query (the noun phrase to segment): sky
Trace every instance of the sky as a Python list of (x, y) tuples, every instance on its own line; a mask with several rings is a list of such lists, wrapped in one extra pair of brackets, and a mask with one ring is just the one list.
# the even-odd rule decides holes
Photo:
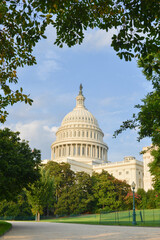
[(151, 144), (150, 139), (145, 139), (140, 142), (137, 141), (137, 132), (133, 130), (128, 130), (121, 134), (115, 139), (113, 136), (114, 131), (118, 129), (122, 122), (132, 117), (132, 114), (137, 112), (133, 105), (139, 104), (151, 88), (150, 84), (144, 77), (135, 60), (128, 62), (124, 60), (120, 60), (115, 51), (110, 47), (111, 41), (111, 37), (115, 30), (111, 30), (107, 33), (101, 30), (89, 30), (85, 32), (85, 39), (83, 43), (70, 48), (66, 46), (59, 48), (53, 44), (56, 38), (56, 32), (50, 25), (46, 31), (47, 39), (42, 39), (36, 46), (33, 53), (37, 61), (37, 65), (21, 68), (18, 71), (19, 83), (13, 87), (16, 88), (23, 87), (25, 93), (29, 94), (34, 101), (32, 107), (23, 103), (19, 103), (7, 108), (9, 115), (5, 123), (1, 128), (8, 127), (13, 131), (19, 131), (21, 139), (28, 140), (31, 148), (41, 149), (42, 159), (51, 159), (51, 145), (56, 138), (55, 134), (63, 119), (66, 114), (73, 110), (76, 103), (75, 99), (79, 91), (79, 86), (82, 82), (83, 88), (83, 94), (86, 98), (85, 103), (86, 108), (95, 116), (98, 121), (100, 127), (104, 133), (104, 142), (109, 146), (108, 155), (108, 160), (112, 162), (122, 161), (125, 156), (134, 156), (137, 160), (142, 160), (140, 153), (143, 147)]

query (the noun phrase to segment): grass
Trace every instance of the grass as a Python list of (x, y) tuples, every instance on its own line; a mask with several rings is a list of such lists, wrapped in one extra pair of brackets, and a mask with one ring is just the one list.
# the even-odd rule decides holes
[(1, 236), (7, 232), (12, 226), (11, 223), (6, 222), (2, 221), (0, 221), (0, 236)]
[[(73, 217), (65, 217), (43, 220), (44, 221), (50, 222), (67, 223), (71, 223), (88, 224), (92, 224), (99, 225), (97, 224), (104, 225), (115, 225), (132, 226), (132, 211), (122, 211), (118, 212), (113, 212), (102, 214), (96, 214), (84, 215)], [(147, 209), (142, 211), (138, 210), (136, 212), (136, 220), (137, 222), (136, 226), (143, 226), (160, 227), (160, 209)]]

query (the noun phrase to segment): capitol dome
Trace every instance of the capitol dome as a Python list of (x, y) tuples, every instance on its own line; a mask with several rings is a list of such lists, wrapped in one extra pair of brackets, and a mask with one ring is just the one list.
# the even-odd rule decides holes
[(82, 162), (91, 164), (102, 163), (107, 162), (107, 153), (108, 149), (107, 145), (103, 141), (103, 137), (104, 135), (102, 131), (99, 127), (98, 123), (96, 119), (86, 108), (84, 104), (85, 98), (82, 92), (82, 86), (81, 84), (78, 96), (76, 98), (76, 107), (69, 113), (63, 119), (60, 127), (56, 133), (56, 141), (51, 145), (52, 152), (51, 157), (53, 161), (62, 162), (66, 158), (70, 158), (74, 160)]

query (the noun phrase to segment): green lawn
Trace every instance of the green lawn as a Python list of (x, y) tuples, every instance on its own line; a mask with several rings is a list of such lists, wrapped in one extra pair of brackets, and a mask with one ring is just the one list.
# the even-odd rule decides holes
[[(84, 215), (73, 217), (64, 217), (47, 220), (43, 220), (46, 221), (54, 222), (69, 223), (80, 223), (87, 224), (114, 225), (123, 225), (132, 226), (132, 211), (122, 211), (118, 212), (113, 212), (100, 214), (96, 214)], [(137, 226), (153, 226), (160, 227), (160, 209), (148, 209), (142, 211), (138, 210), (136, 212), (136, 216)]]
[(5, 222), (4, 221), (0, 221), (0, 236), (1, 236), (6, 232), (12, 227), (11, 223)]

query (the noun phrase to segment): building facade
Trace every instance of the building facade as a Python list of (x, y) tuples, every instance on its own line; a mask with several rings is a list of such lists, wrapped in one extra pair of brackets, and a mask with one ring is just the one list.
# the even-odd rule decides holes
[(144, 188), (147, 192), (147, 190), (152, 188), (152, 179), (150, 175), (148, 167), (148, 163), (152, 160), (146, 153), (143, 158), (144, 162), (136, 160), (135, 158), (131, 156), (125, 157), (123, 161), (116, 162), (112, 163), (108, 161), (107, 152), (108, 154), (108, 148), (107, 144), (103, 140), (104, 134), (100, 128), (96, 119), (86, 108), (84, 103), (85, 99), (82, 92), (82, 86), (81, 84), (78, 96), (76, 98), (76, 106), (71, 112), (66, 115), (62, 121), (61, 125), (56, 133), (56, 141), (52, 143), (51, 148), (51, 161), (55, 161), (59, 163), (64, 162), (69, 163), (73, 171), (84, 171), (91, 175), (94, 172), (92, 171), (100, 173), (103, 169), (107, 171), (115, 177), (120, 180), (124, 180), (131, 185), (133, 181), (136, 183), (136, 190), (139, 188)]

